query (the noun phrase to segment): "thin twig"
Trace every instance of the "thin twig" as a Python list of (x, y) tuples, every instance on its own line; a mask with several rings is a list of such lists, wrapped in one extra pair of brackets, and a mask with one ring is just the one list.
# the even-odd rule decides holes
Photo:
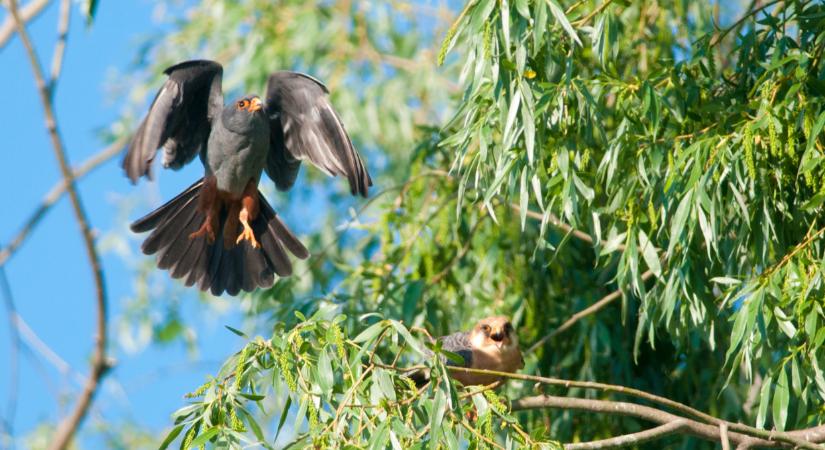
[[(526, 355), (532, 353), (543, 345), (543, 344), (557, 335), (567, 330), (580, 320), (599, 311), (621, 297), (622, 289), (618, 289), (606, 295), (596, 302), (588, 307), (574, 314), (560, 326), (541, 338), (525, 351)], [(649, 270), (641, 274), (641, 281), (646, 281), (653, 276), (653, 272)]]
[(578, 443), (564, 444), (564, 450), (600, 450), (605, 449), (626, 447), (640, 444), (681, 432), (687, 426), (688, 422), (684, 419), (678, 419), (656, 427), (640, 432), (628, 434), (602, 440)]
[(470, 249), (475, 232), (488, 216), (485, 214), (480, 218), (469, 232), (464, 245), (459, 252), (455, 254), (453, 258), (434, 276), (433, 276), (429, 282), (430, 287), (438, 283), (447, 275), (452, 267), (465, 256)]
[[(50, 0), (33, 0), (21, 8), (19, 12), (20, 17), (23, 22), (27, 23), (41, 13), (48, 4)], [(0, 51), (6, 45), (15, 32), (16, 27), (15, 26), (14, 18), (9, 14), (0, 27)]]
[(3, 420), (3, 433), (12, 443), (14, 440), (14, 425), (17, 407), (17, 403), (19, 376), (19, 360), (21, 339), (19, 331), (16, 325), (16, 309), (11, 289), (4, 266), (0, 266), (0, 286), (9, 322), (10, 344), (10, 362), (8, 367), (10, 372), (9, 390), (6, 411)]
[(50, 94), (53, 96), (56, 88), (56, 84), (61, 73), (62, 69), (71, 14), (71, 0), (62, 0), (60, 6), (58, 29), (58, 35), (54, 50), (50, 74), (49, 84), (48, 85)]
[[(62, 196), (66, 191), (66, 181), (63, 179), (56, 183), (43, 198), (43, 199), (36, 209), (31, 213), (18, 232), (0, 252), (0, 266), (4, 266), (24, 242), (27, 237), (39, 223), (50, 209)], [(77, 180), (82, 178), (101, 165), (110, 160), (121, 152), (123, 146), (127, 142), (127, 138), (121, 138), (113, 143), (85, 161), (73, 171), (73, 178)]]
[(579, 27), (587, 24), (591, 19), (602, 11), (611, 4), (613, 0), (605, 0), (599, 7), (592, 11), (586, 16), (582, 19), (572, 23), (572, 25)]
[(49, 448), (54, 449), (66, 449), (85, 416), (98, 389), (99, 384), (109, 367), (106, 357), (106, 331), (107, 327), (106, 308), (107, 304), (105, 285), (101, 263), (95, 245), (91, 228), (79, 194), (60, 134), (53, 108), (51, 93), (36, 53), (17, 8), (17, 0), (9, 0), (9, 10), (14, 20), (18, 34), (28, 56), (41, 99), (48, 133), (50, 137), (55, 156), (58, 161), (84, 242), (87, 255), (93, 272), (97, 296), (97, 319), (95, 343), (90, 373), (85, 386), (73, 410), (59, 425)]
[[(627, 402), (623, 402), (540, 395), (541, 396), (528, 397), (517, 400), (512, 403), (513, 411), (544, 408), (555, 408), (567, 410), (576, 410), (633, 417), (659, 424), (666, 424), (682, 420), (683, 431), (688, 434), (711, 441), (719, 441), (719, 428), (715, 426), (688, 419), (650, 407)], [(784, 443), (762, 439), (757, 439), (738, 433), (730, 433), (730, 439), (737, 443), (754, 439), (760, 446), (773, 448), (784, 447)], [(804, 448), (814, 449), (814, 450), (822, 448), (810, 442), (804, 442)]]
[(665, 406), (688, 416), (695, 418), (715, 427), (723, 423), (728, 425), (729, 430), (743, 433), (770, 441), (781, 441), (802, 448), (814, 450), (822, 450), (822, 448), (811, 444), (811, 442), (825, 441), (825, 425), (807, 429), (790, 432), (784, 432), (764, 430), (738, 423), (728, 422), (671, 399), (628, 387), (595, 382), (569, 380), (515, 373), (458, 367), (450, 367), (450, 372), (460, 372), (487, 375), (534, 382), (542, 384), (589, 389), (626, 394)]
[(722, 450), (730, 450), (730, 444), (728, 432), (728, 426), (725, 422), (719, 425), (720, 433), (720, 439), (722, 446)]
[(756, 9), (750, 10), (730, 26), (717, 35), (710, 41), (709, 46), (715, 46), (725, 38), (727, 34), (731, 32), (733, 29), (737, 28), (746, 20), (759, 12), (784, 0), (774, 0), (760, 6)]

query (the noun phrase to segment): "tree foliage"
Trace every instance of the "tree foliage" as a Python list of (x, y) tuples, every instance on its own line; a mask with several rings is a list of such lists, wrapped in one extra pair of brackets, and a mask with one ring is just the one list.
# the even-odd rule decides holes
[[(249, 342), (177, 412), (167, 441), (177, 438), (184, 447), (209, 443), (275, 446), (277, 436), (289, 427), (297, 445), (352, 447), (423, 447), (556, 445), (551, 442), (588, 440), (641, 430), (636, 420), (547, 410), (512, 413), (500, 395), (513, 399), (530, 395), (530, 383), (513, 381), (497, 393), (470, 395), (441, 376), (422, 392), (409, 385), (400, 368), (423, 363), (438, 369), (439, 360), (420, 354), (425, 341), (408, 330), (422, 326), (435, 335), (466, 328), (473, 320), (495, 312), (512, 315), (528, 345), (526, 373), (615, 383), (647, 390), (731, 421), (780, 430), (804, 428), (822, 422), (825, 402), (822, 219), (823, 202), (823, 62), (825, 8), (817, 1), (771, 1), (742, 6), (695, 1), (628, 2), (624, 1), (470, 0), (434, 43), (420, 4), (354, 2), (208, 1), (195, 9), (188, 21), (156, 48), (157, 68), (199, 52), (226, 62), (229, 87), (251, 91), (261, 87), (268, 71), (283, 67), (305, 70), (328, 82), (343, 119), (377, 175), (376, 192), (363, 204), (341, 203), (337, 194), (322, 193), (334, 216), (307, 236), (315, 256), (296, 275), (243, 300), (249, 316), (267, 322)], [(552, 330), (617, 289), (600, 310), (545, 340)], [(567, 395), (595, 398), (599, 394), (572, 388)]]

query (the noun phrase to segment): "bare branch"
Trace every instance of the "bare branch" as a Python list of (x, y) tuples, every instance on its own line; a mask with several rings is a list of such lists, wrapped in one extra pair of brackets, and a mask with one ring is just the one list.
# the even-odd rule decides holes
[(640, 390), (623, 386), (594, 382), (569, 380), (514, 373), (458, 367), (449, 367), (450, 372), (460, 372), (490, 375), (506, 378), (530, 381), (542, 384), (589, 389), (596, 389), (601, 391), (621, 393), (649, 401), (672, 409), (680, 413), (704, 422), (715, 429), (718, 436), (719, 434), (718, 425), (725, 423), (730, 430), (746, 434), (767, 442), (779, 441), (802, 448), (814, 450), (823, 448), (812, 443), (825, 442), (825, 424), (816, 427), (788, 432), (784, 432), (764, 430), (738, 423), (729, 422), (718, 418), (676, 401)]
[[(27, 23), (41, 13), (49, 3), (49, 0), (33, 0), (20, 9), (19, 14), (22, 22)], [(0, 50), (6, 45), (15, 32), (15, 22), (13, 16), (9, 13), (0, 27)]]
[[(19, 248), (28, 236), (51, 208), (62, 196), (66, 191), (66, 180), (60, 180), (54, 185), (44, 197), (39, 206), (31, 213), (18, 232), (0, 252), (0, 266), (4, 266)], [(77, 180), (82, 178), (95, 169), (120, 153), (127, 140), (126, 138), (121, 138), (113, 143), (85, 161), (73, 171), (73, 178)]]
[(730, 443), (728, 433), (728, 426), (725, 422), (719, 425), (720, 433), (720, 439), (722, 446), (722, 450), (730, 450)]
[(588, 450), (618, 448), (636, 445), (653, 440), (658, 439), (681, 432), (686, 426), (688, 422), (684, 419), (678, 419), (657, 427), (637, 433), (633, 433), (602, 440), (578, 443), (564, 444), (564, 450)]
[(50, 73), (49, 88), (50, 92), (53, 96), (56, 87), (56, 83), (62, 70), (63, 60), (65, 52), (71, 13), (71, 0), (61, 0), (58, 27), (58, 36), (53, 55), (52, 64)]
[[(589, 244), (594, 245), (595, 243), (594, 239), (587, 233), (574, 228), (567, 224), (562, 222), (554, 213), (547, 213), (547, 219), (548, 223), (561, 230)], [(538, 221), (543, 222), (546, 217), (541, 213), (527, 209), (526, 216)], [(519, 212), (521, 211), (521, 207), (515, 203), (511, 203), (511, 207), (514, 211)], [(616, 251), (624, 251), (626, 247), (622, 244), (616, 246)]]
[(14, 437), (14, 423), (16, 414), (19, 376), (20, 335), (19, 331), (15, 325), (16, 309), (10, 285), (8, 281), (7, 275), (4, 267), (0, 266), (0, 286), (9, 322), (10, 346), (11, 347), (9, 369), (10, 373), (9, 390), (6, 411), (3, 420), (2, 426), (4, 438), (13, 441)]
[[(569, 410), (576, 410), (633, 417), (659, 424), (667, 424), (678, 421), (682, 421), (682, 431), (687, 434), (712, 441), (720, 441), (720, 431), (719, 427), (688, 419), (650, 407), (633, 403), (542, 395), (515, 400), (512, 404), (513, 411), (546, 408), (553, 408)], [(738, 433), (730, 432), (729, 436), (731, 440), (736, 443), (751, 441), (756, 445), (771, 448), (777, 448), (790, 447), (787, 443), (754, 438)], [(804, 443), (799, 448), (820, 449), (822, 448), (811, 443)]]
[[(94, 277), (97, 296), (97, 319), (95, 344), (90, 373), (85, 386), (73, 410), (59, 425), (49, 449), (65, 449), (88, 411), (99, 384), (109, 367), (106, 357), (107, 328), (106, 309), (107, 304), (104, 277), (101, 264), (87, 216), (75, 184), (73, 175), (60, 134), (53, 108), (51, 92), (47, 84), (35, 50), (32, 44), (19, 13), (16, 0), (9, 0), (9, 10), (21, 41), (27, 53), (42, 102), (47, 129), (56, 158), (59, 164), (83, 239)], [(68, 8), (63, 13), (68, 14)]]

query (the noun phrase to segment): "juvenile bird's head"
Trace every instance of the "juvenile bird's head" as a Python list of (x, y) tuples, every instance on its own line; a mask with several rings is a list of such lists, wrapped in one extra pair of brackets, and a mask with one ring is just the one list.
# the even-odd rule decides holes
[(471, 331), (470, 340), (474, 348), (482, 351), (489, 352), (496, 351), (504, 353), (518, 349), (518, 340), (509, 318), (501, 316), (491, 317), (480, 320)]
[(224, 108), (222, 120), (225, 127), (234, 132), (243, 134), (248, 133), (254, 128), (262, 126), (266, 120), (266, 115), (263, 106), (263, 101), (256, 95), (252, 95), (240, 99), (229, 105)]

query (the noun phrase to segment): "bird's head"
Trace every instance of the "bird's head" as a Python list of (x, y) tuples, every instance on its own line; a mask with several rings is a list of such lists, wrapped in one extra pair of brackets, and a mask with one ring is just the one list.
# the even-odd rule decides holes
[(240, 99), (225, 107), (223, 111), (223, 123), (226, 128), (234, 132), (245, 134), (258, 127), (263, 127), (266, 121), (266, 115), (264, 109), (262, 100), (256, 95), (252, 95)]
[(235, 105), (236, 110), (241, 111), (245, 111), (251, 114), (263, 110), (263, 103), (260, 98), (256, 95), (251, 96), (245, 97), (237, 101)]
[(495, 317), (490, 317), (480, 320), (475, 326), (471, 332), (470, 338), (472, 345), (476, 348), (490, 350), (496, 349), (503, 352), (512, 350), (518, 348), (518, 340), (511, 322), (508, 317), (500, 316)]

